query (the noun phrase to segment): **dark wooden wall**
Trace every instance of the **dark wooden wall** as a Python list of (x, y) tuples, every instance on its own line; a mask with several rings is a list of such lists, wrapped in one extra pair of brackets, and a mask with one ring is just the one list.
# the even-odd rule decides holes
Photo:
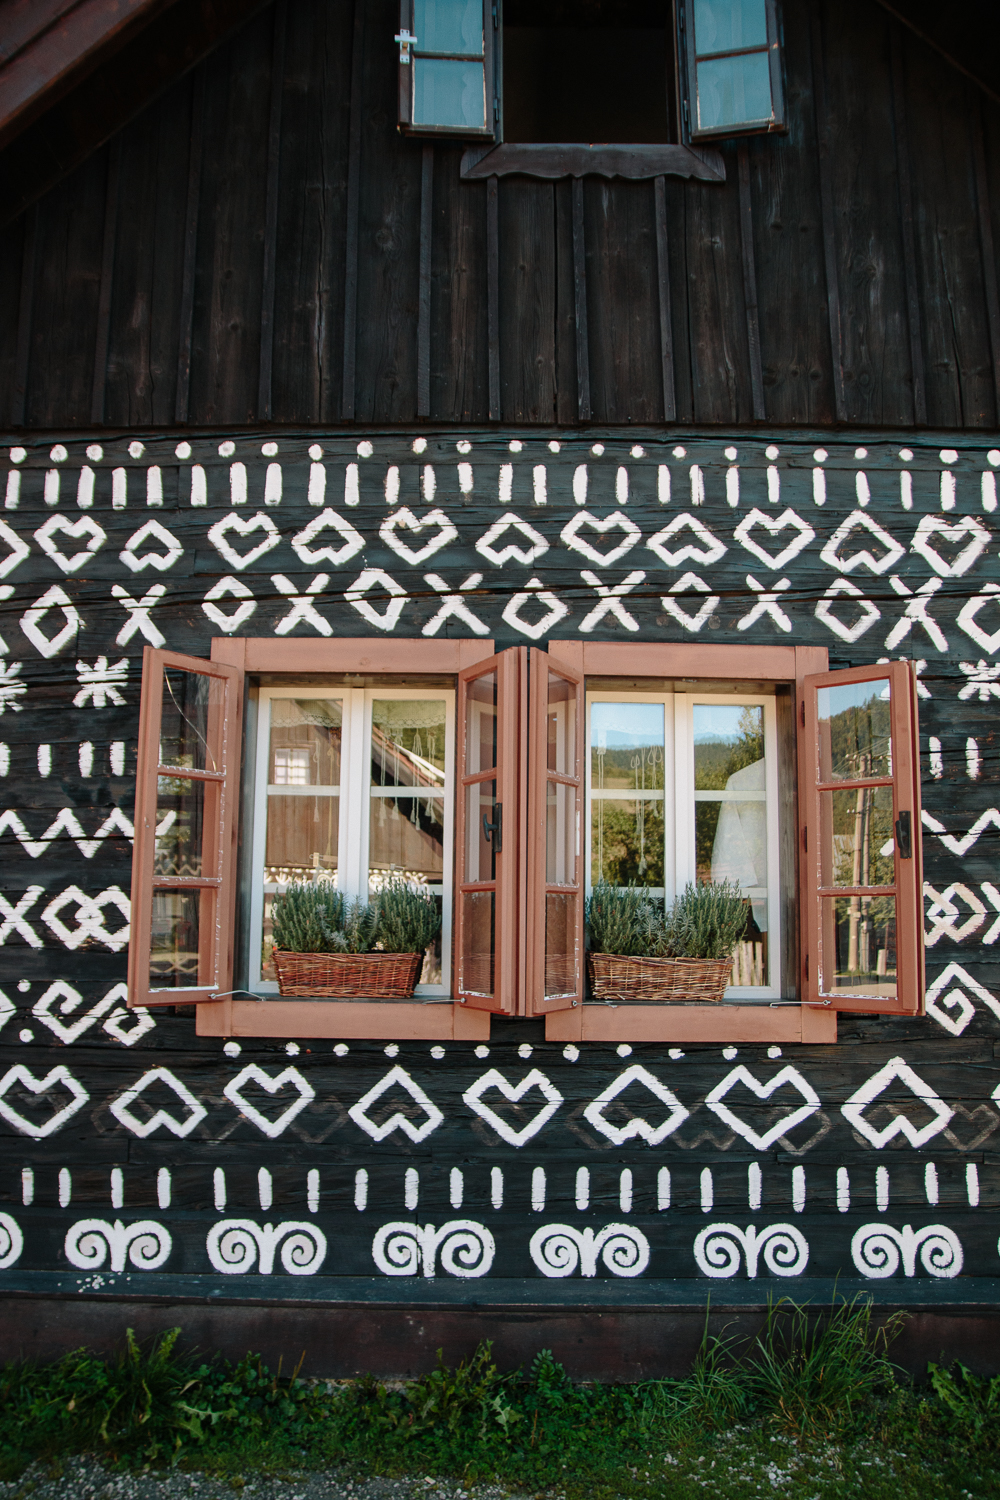
[[(425, 260), (429, 394), (424, 415), (443, 422), (575, 423), (581, 411), (577, 354), (588, 378), (595, 422), (661, 422), (671, 384), (679, 422), (991, 428), (997, 424), (1000, 327), (993, 237), (1000, 234), (1000, 110), (971, 82), (869, 0), (785, 0), (789, 134), (724, 145), (726, 184), (665, 179), (666, 303), (674, 352), (664, 381), (655, 183), (590, 178), (583, 182), (587, 337), (579, 352), (575, 333), (572, 184), (505, 177), (498, 185), (498, 338), (490, 350), (486, 183), (459, 181), (460, 145), (434, 147)], [(16, 428), (89, 427), (410, 421), (417, 417), (423, 146), (396, 133), (393, 0), (318, 0), (277, 0), (0, 234), (0, 420)], [(500, 362), (491, 414), (490, 352)]]

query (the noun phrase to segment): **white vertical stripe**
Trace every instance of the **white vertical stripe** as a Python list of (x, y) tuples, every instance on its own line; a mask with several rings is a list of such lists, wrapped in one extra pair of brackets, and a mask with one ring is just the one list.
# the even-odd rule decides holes
[(5, 508), (9, 510), (18, 508), (20, 492), (21, 478), (19, 470), (12, 470), (8, 473), (7, 480), (5, 502)]
[[(460, 491), (463, 494), (468, 494), (472, 492), (473, 488), (473, 468), (471, 464), (466, 462), (462, 462), (457, 465)], [(537, 498), (537, 483), (536, 485), (536, 500)]]
[(966, 1184), (968, 1201), (971, 1207), (978, 1207), (980, 1200), (980, 1190), (978, 1168), (976, 1164), (970, 1162), (966, 1167)]
[(310, 466), (310, 473), (307, 498), (310, 505), (316, 507), (322, 506), (325, 498), (326, 484), (326, 467), (321, 463), (313, 462)]
[(818, 506), (825, 506), (827, 495), (825, 471), (819, 467), (814, 467), (812, 473), (813, 501)]
[(989, 513), (995, 512), (997, 508), (996, 476), (991, 472), (987, 471), (982, 474), (981, 485), (981, 501), (983, 510)]
[(767, 487), (769, 504), (778, 504), (780, 499), (780, 476), (778, 468), (773, 464), (768, 466), (767, 471)]
[(504, 1179), (502, 1169), (496, 1166), (491, 1169), (491, 1199), (492, 1205), (495, 1210), (501, 1209), (503, 1205), (504, 1189)]
[(661, 505), (670, 503), (671, 494), (671, 476), (669, 467), (664, 464), (658, 466), (657, 488), (658, 500)]
[(90, 509), (93, 505), (95, 482), (95, 474), (93, 469), (85, 464), (80, 471), (77, 489), (77, 504), (79, 509)]
[(932, 1206), (937, 1206), (939, 1199), (939, 1184), (936, 1166), (933, 1162), (928, 1162), (925, 1167), (924, 1182), (927, 1201)]
[(52, 764), (52, 757), (51, 746), (46, 743), (38, 745), (37, 750), (37, 764), (40, 777), (46, 778), (51, 774)]
[(360, 503), (359, 480), (359, 466), (356, 462), (347, 465), (345, 476), (345, 506), (356, 507)]
[(966, 753), (967, 773), (970, 779), (975, 780), (979, 778), (981, 766), (980, 752), (975, 738), (968, 737), (966, 741)]
[(616, 500), (619, 505), (627, 504), (629, 496), (629, 486), (628, 471), (624, 466), (620, 466), (617, 471), (616, 478)]
[(631, 1212), (633, 1199), (633, 1175), (631, 1169), (623, 1169), (620, 1175), (619, 1194), (619, 1202), (621, 1211), (626, 1214)]
[(279, 463), (273, 462), (268, 464), (265, 476), (264, 503), (268, 506), (276, 506), (281, 502), (283, 490), (282, 469)]
[(356, 1209), (360, 1212), (364, 1212), (367, 1206), (368, 1190), (368, 1173), (366, 1169), (362, 1168), (357, 1170), (355, 1177), (355, 1193), (354, 1200)]
[(60, 491), (60, 474), (58, 470), (52, 469), (46, 472), (44, 483), (44, 503), (50, 507), (58, 504)]
[[(541, 506), (547, 504), (547, 475), (546, 466), (540, 464), (533, 467), (533, 495), (535, 504)], [(459, 468), (468, 467), (460, 464)]]
[(78, 760), (80, 775), (86, 778), (92, 776), (93, 766), (93, 743), (88, 741), (80, 743), (78, 753)]
[(385, 498), (388, 505), (393, 506), (398, 502), (400, 491), (400, 478), (398, 466), (392, 465), (387, 470), (385, 481)]
[(585, 463), (575, 467), (573, 479), (573, 490), (574, 500), (577, 506), (584, 506), (587, 500), (588, 482), (588, 471)]
[(434, 469), (432, 465), (426, 464), (423, 469), (422, 478), (422, 491), (424, 500), (429, 503), (434, 500), (436, 492), (436, 478)]
[[(151, 466), (147, 469), (146, 482), (146, 502), (148, 507), (163, 507), (162, 475), (161, 469), (157, 466)], [(245, 488), (245, 467), (244, 469), (244, 490)]]
[(127, 471), (123, 466), (113, 470), (112, 477), (112, 505), (114, 510), (122, 510), (126, 508), (127, 500)]
[(157, 1197), (158, 1205), (161, 1210), (169, 1209), (171, 1202), (171, 1174), (169, 1169), (162, 1167), (157, 1172)]
[(122, 1209), (124, 1204), (124, 1190), (123, 1173), (120, 1167), (114, 1167), (110, 1173), (111, 1204), (114, 1209)]
[(247, 473), (245, 464), (238, 461), (230, 465), (230, 481), (231, 501), (233, 505), (242, 505), (247, 503)]
[(887, 1168), (879, 1166), (876, 1171), (876, 1201), (878, 1212), (883, 1213), (887, 1211), (889, 1204), (889, 1174)]
[(58, 1175), (58, 1199), (60, 1207), (66, 1208), (70, 1203), (72, 1187), (71, 1176), (69, 1169), (61, 1168)]
[(739, 469), (737, 465), (731, 465), (726, 471), (726, 496), (728, 504), (732, 508), (738, 507), (740, 498), (740, 488)]
[(748, 1206), (753, 1213), (760, 1210), (762, 1198), (762, 1172), (759, 1164), (753, 1161), (748, 1168)]
[(798, 1165), (793, 1168), (792, 1177), (792, 1196), (793, 1212), (800, 1213), (804, 1211), (806, 1204), (806, 1182), (805, 1167)]
[(912, 480), (912, 474), (907, 470), (903, 470), (900, 475), (900, 496), (902, 508), (908, 511), (912, 509), (913, 503)]
[(258, 1170), (258, 1196), (261, 1209), (266, 1212), (271, 1209), (273, 1201), (273, 1187), (271, 1174), (265, 1167)]
[(859, 470), (856, 475), (855, 485), (857, 501), (860, 507), (865, 508), (869, 505), (871, 497), (869, 484), (867, 476), (864, 472)]
[(453, 1208), (458, 1209), (462, 1207), (464, 1195), (464, 1180), (462, 1171), (458, 1168), (452, 1168), (450, 1172), (449, 1187), (450, 1203)]
[(690, 468), (690, 482), (691, 504), (696, 507), (703, 505), (705, 500), (705, 485), (703, 471), (699, 465), (693, 464)]
[(657, 1207), (659, 1211), (665, 1211), (670, 1208), (671, 1198), (671, 1179), (669, 1167), (660, 1167), (657, 1176)]
[(417, 1208), (419, 1200), (419, 1174), (415, 1168), (407, 1168), (404, 1177), (404, 1203), (407, 1210), (412, 1211)]
[(227, 1195), (225, 1174), (222, 1168), (215, 1168), (213, 1174), (213, 1182), (214, 1204), (216, 1211), (222, 1212), (226, 1208)]
[(535, 1167), (532, 1172), (531, 1187), (531, 1203), (533, 1211), (539, 1212), (544, 1211), (546, 1195), (546, 1175), (543, 1167)]
[(836, 1185), (837, 1207), (839, 1212), (844, 1213), (848, 1212), (850, 1208), (850, 1186), (848, 1170), (844, 1167), (839, 1167), (837, 1171)]
[(31, 1206), (34, 1199), (34, 1173), (32, 1168), (22, 1168), (21, 1176), (22, 1192), (22, 1202), (24, 1206)]
[(708, 1168), (704, 1168), (701, 1173), (700, 1184), (701, 1207), (704, 1214), (712, 1211), (714, 1199), (714, 1193), (712, 1171)]
[(954, 510), (956, 503), (956, 477), (950, 470), (946, 470), (941, 473), (940, 484), (940, 501), (941, 509), (945, 511)]
[(499, 503), (503, 505), (509, 505), (512, 500), (513, 464), (502, 464), (499, 471), (498, 493)]
[(943, 775), (943, 766), (942, 743), (939, 738), (931, 736), (929, 740), (930, 758), (930, 774), (935, 779), (941, 779)]
[(193, 465), (191, 470), (190, 503), (192, 507), (202, 507), (207, 505), (207, 480), (205, 468), (200, 465)]
[(318, 1212), (320, 1200), (320, 1172), (314, 1168), (307, 1172), (307, 1203), (308, 1211), (314, 1214)]
[(590, 1172), (586, 1167), (582, 1167), (577, 1170), (575, 1182), (575, 1202), (577, 1210), (584, 1211), (589, 1207), (590, 1183)]

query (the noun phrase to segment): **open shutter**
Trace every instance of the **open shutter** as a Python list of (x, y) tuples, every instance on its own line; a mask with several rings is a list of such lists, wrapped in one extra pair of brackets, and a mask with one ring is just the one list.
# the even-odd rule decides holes
[(424, 136), (445, 135), (494, 139), (496, 115), (494, 75), (494, 15), (490, 0), (400, 0), (400, 29), (395, 39), (399, 47), (399, 125), (406, 133)]
[(546, 652), (533, 648), (530, 653), (527, 845), (526, 849), (527, 1011), (539, 1015), (579, 1004), (583, 997), (584, 911), (582, 837), (583, 794), (582, 781), (584, 728), (584, 675), (550, 658)]
[(511, 1014), (516, 1010), (519, 949), (518, 892), (519, 846), (519, 768), (522, 728), (519, 688), (525, 649), (511, 648), (459, 673), (456, 844), (456, 993), (468, 1006)]
[(678, 7), (680, 72), (682, 76), (682, 125), (686, 142), (778, 130), (785, 128), (780, 33), (776, 0), (690, 0)]
[(242, 673), (237, 667), (145, 647), (139, 733), (132, 885), (132, 924), (129, 954), (128, 1003), (132, 1007), (206, 1001), (231, 989), (235, 843), (241, 736)]
[(800, 771), (800, 850), (805, 937), (803, 997), (806, 1003), (865, 1013), (920, 1014), (923, 1008), (923, 930), (919, 749), (915, 674), (910, 663), (898, 662), (808, 676), (802, 680)]

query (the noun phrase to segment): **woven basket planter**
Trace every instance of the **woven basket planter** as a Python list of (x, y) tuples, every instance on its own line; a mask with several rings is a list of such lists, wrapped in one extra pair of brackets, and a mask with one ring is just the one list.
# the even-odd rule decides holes
[(423, 963), (423, 953), (397, 954), (375, 952), (360, 954), (328, 953), (294, 953), (275, 948), (272, 954), (281, 996), (323, 996), (337, 998), (405, 999), (411, 997)]
[(635, 1003), (719, 1003), (731, 981), (732, 959), (702, 960), (683, 958), (658, 958), (597, 953), (588, 953), (588, 964), (594, 998)]

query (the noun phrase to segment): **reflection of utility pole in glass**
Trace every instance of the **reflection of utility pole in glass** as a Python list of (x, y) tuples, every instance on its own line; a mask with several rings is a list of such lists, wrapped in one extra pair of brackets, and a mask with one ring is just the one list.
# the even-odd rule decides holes
[[(600, 878), (604, 877), (605, 873), (604, 864), (604, 800), (602, 796), (597, 801), (597, 865)], [(599, 789), (603, 791), (605, 783), (604, 772), (606, 749), (606, 732), (602, 727), (598, 732), (598, 743), (596, 749), (598, 768), (597, 783)]]
[[(869, 827), (873, 788), (857, 788), (855, 808), (852, 873), (852, 886), (870, 884)], [(870, 921), (868, 914), (870, 899), (855, 894), (849, 899), (848, 972), (869, 972), (869, 953)], [(855, 775), (860, 778), (872, 775), (870, 753), (860, 751), (855, 758), (857, 766)]]
[[(645, 791), (647, 767), (650, 775), (650, 787), (655, 786), (655, 766), (663, 761), (663, 751), (654, 745), (642, 748), (629, 762), (634, 773), (636, 792)], [(644, 878), (647, 868), (645, 853), (645, 797), (637, 797), (636, 823), (639, 847), (638, 876)]]

